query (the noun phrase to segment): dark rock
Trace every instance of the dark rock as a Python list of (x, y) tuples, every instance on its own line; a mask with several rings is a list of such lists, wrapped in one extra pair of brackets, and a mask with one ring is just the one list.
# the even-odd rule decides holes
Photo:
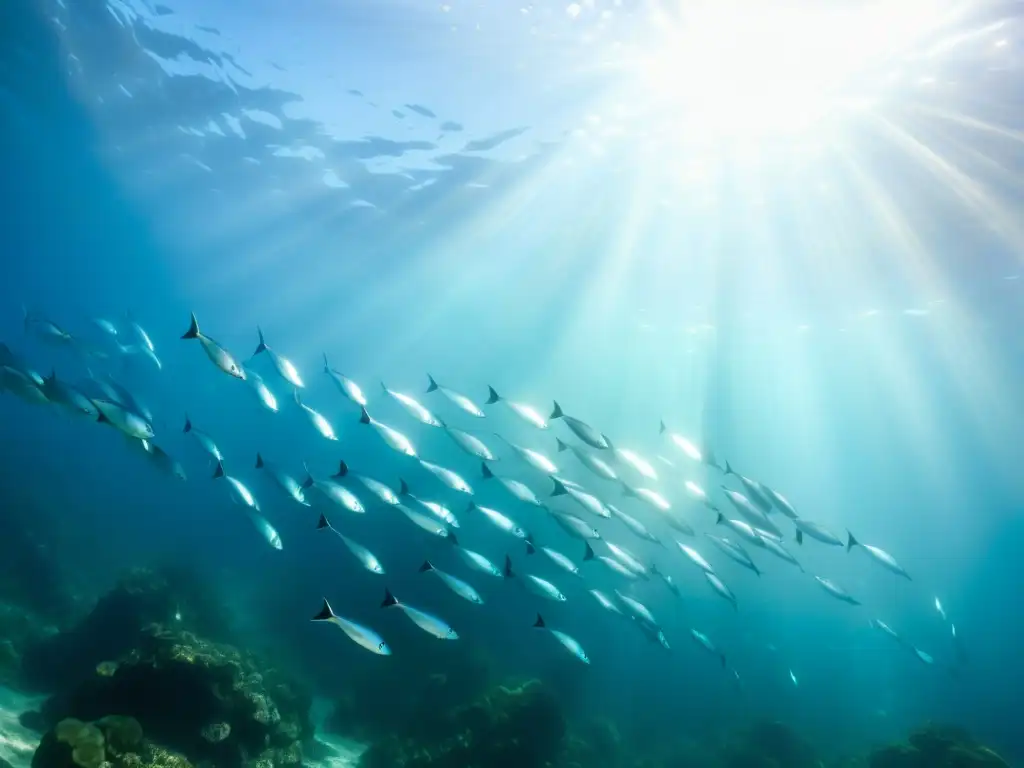
[(911, 733), (908, 744), (889, 745), (874, 751), (869, 758), (870, 768), (1009, 768), (1008, 764), (992, 750), (976, 742), (967, 731), (956, 726), (940, 725), (930, 725)]

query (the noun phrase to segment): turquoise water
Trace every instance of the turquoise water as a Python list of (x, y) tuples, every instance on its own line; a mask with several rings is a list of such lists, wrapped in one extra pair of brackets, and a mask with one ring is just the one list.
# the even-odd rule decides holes
[[(573, 721), (609, 717), (636, 754), (681, 737), (712, 739), (767, 716), (794, 728), (829, 758), (862, 753), (930, 720), (961, 724), (1012, 762), (1024, 753), (1013, 714), (1019, 687), (1021, 488), (1015, 447), (1021, 434), (1019, 228), (1019, 14), (1015, 6), (979, 3), (966, 10), (928, 5), (849, 46), (864, 55), (829, 58), (831, 26), (809, 36), (760, 7), (693, 17), (673, 6), (622, 1), (568, 4), (254, 3), (15, 2), (3, 10), (2, 98), (5, 159), (1, 339), (37, 370), (74, 381), (108, 371), (152, 408), (156, 442), (184, 466), (185, 483), (161, 473), (124, 437), (52, 406), (0, 397), (4, 514), (27, 528), (65, 575), (82, 611), (127, 568), (168, 561), (197, 571), (247, 644), (273, 655), (328, 702), (365, 677), (381, 701), (402, 701), (440, 669), (544, 680)], [(913, 580), (888, 573), (863, 550), (793, 542), (793, 527), (777, 509), (771, 515), (805, 572), (753, 548), (761, 579), (721, 555), (703, 534), (724, 531), (683, 484), (694, 481), (734, 518), (720, 485), (743, 486), (679, 451), (658, 429), (661, 420), (740, 472), (786, 495), (803, 517), (891, 552)], [(553, 581), (568, 598), (556, 605), (466, 567), (451, 548), (353, 486), (371, 509), (356, 518), (309, 491), (311, 509), (293, 503), (253, 466), (257, 451), (301, 480), (304, 461), (319, 480), (338, 464), (450, 505), (464, 546)], [(556, 448), (555, 437), (580, 444), (563, 422), (538, 432), (497, 404), (479, 421), (427, 388), (427, 373), (482, 405), (490, 386), (549, 415), (553, 402), (651, 461), (657, 482), (617, 465), (630, 484), (657, 487), (696, 532), (691, 539)], [(381, 380), (482, 439), (499, 455), (494, 472), (526, 482), (546, 504), (579, 515), (679, 584), (678, 598), (657, 579), (629, 581), (596, 563), (542, 511), (509, 500), (440, 429), (418, 423), (380, 390)], [(421, 456), (458, 472), (491, 505), (581, 565), (581, 582), (465, 510), (466, 501), (411, 460), (389, 451), (322, 372), (322, 354), (368, 393), (370, 414), (408, 435)], [(271, 347), (294, 361), (307, 385), (302, 397), (339, 431), (337, 443), (319, 437), (264, 354), (251, 361), (281, 402), (278, 414), (262, 409), (247, 386), (214, 369), (196, 341), (181, 341), (191, 314), (239, 359), (249, 361), (260, 324)], [(554, 458), (562, 474), (644, 522), (667, 543), (663, 549), (550, 494), (551, 482), (493, 436), (495, 432)], [(229, 496), (197, 442), (181, 432), (186, 413), (224, 451), (226, 471), (250, 487), (284, 547), (272, 549)], [(338, 632), (309, 622), (326, 596), (337, 613), (373, 627), (392, 646), (391, 658), (372, 657)], [(649, 606), (672, 649), (669, 654), (586, 593), (622, 591)], [(379, 609), (386, 585), (398, 598), (442, 616), (460, 636), (443, 650), (399, 613)], [(92, 318), (124, 323), (127, 311), (147, 330), (161, 363), (115, 352)], [(379, 557), (387, 576), (369, 573), (315, 523), (320, 512)], [(47, 346), (23, 327), (22, 305), (66, 327), (83, 345)], [(477, 587), (486, 605), (472, 606), (416, 570), (426, 558)], [(737, 610), (715, 594), (672, 539), (697, 547), (736, 596)], [(532, 626), (538, 612), (586, 648), (588, 666)], [(936, 662), (927, 665), (868, 624), (881, 619)], [(849, 39), (872, 20), (870, 4), (847, 4)], [(863, 605), (849, 606), (825, 594), (812, 577), (832, 578)], [(727, 658), (727, 669), (691, 639), (691, 628), (706, 634)], [(374, 702), (372, 720), (387, 729), (387, 706)], [(44, 577), (11, 567), (15, 583)], [(808, 30), (821, 10), (798, 9)]]

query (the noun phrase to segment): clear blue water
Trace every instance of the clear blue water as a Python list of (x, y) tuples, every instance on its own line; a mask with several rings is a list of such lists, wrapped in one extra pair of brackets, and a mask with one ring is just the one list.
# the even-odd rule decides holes
[[(930, 719), (958, 722), (1011, 757), (1024, 755), (1014, 711), (1020, 688), (1022, 489), (1016, 449), (1024, 422), (1020, 396), (1020, 201), (1019, 10), (982, 2), (856, 80), (858, 94), (894, 66), (907, 76), (863, 111), (834, 118), (817, 133), (707, 137), (668, 90), (648, 92), (605, 59), (645, 44), (650, 8), (628, 2), (581, 7), (578, 18), (560, 6), (277, 3), (124, 3), (15, 1), (4, 9), (1, 94), (4, 160), (0, 337), (41, 371), (84, 377), (82, 357), (46, 348), (22, 331), (22, 304), (95, 339), (89, 318), (135, 315), (153, 338), (164, 370), (137, 359), (106, 364), (154, 408), (157, 442), (185, 465), (185, 484), (156, 473), (116, 432), (5, 396), (0, 399), (3, 492), (47, 511), (53, 548), (89, 590), (102, 591), (123, 568), (163, 558), (190, 562), (231, 595), (234, 618), (279, 653), (292, 653), (329, 693), (353, 664), (387, 664), (308, 621), (325, 595), (337, 611), (378, 628), (414, 677), (419, 644), (434, 642), (378, 608), (385, 584), (399, 597), (437, 612), (508, 673), (549, 679), (583, 712), (611, 715), (633, 734), (716, 731), (760, 714), (780, 718), (831, 752), (858, 751)], [(426, 389), (426, 373), (482, 402), (490, 385), (547, 413), (552, 400), (644, 455), (669, 457), (659, 485), (699, 531), (695, 541), (738, 596), (738, 612), (714, 595), (677, 551), (644, 545), (608, 522), (605, 534), (671, 573), (684, 591), (679, 601), (655, 581), (630, 586), (593, 567), (587, 584), (628, 590), (656, 613), (674, 650), (667, 655), (565, 578), (566, 605), (540, 606), (548, 623), (580, 640), (593, 662), (587, 669), (531, 628), (539, 603), (507, 584), (475, 578), (487, 606), (466, 604), (415, 571), (424, 558), (471, 579), (452, 552), (380, 507), (351, 520), (315, 496), (312, 511), (289, 502), (252, 467), (257, 450), (298, 476), (304, 460), (322, 477), (343, 457), (353, 469), (464, 506), (420, 468), (386, 451), (321, 372), (321, 353), (370, 392), (372, 414), (410, 435), (422, 455), (456, 470), (545, 542), (577, 557), (582, 548), (535, 511), (508, 503), (440, 431), (417, 424), (379, 393), (378, 381), (414, 395), (456, 426), (501, 434), (555, 456), (554, 435), (570, 435), (562, 424), (543, 434), (492, 408), (483, 427)], [(719, 494), (720, 475), (686, 459), (657, 434), (660, 418), (789, 497), (803, 515), (891, 551), (914, 578), (901, 581), (864, 556), (806, 543), (798, 552), (806, 572), (837, 580), (864, 604), (855, 608), (830, 599), (809, 577), (759, 551), (761, 580), (724, 560), (703, 539), (715, 518), (682, 491), (688, 478)], [(296, 362), (308, 383), (304, 399), (331, 419), (342, 439), (331, 445), (313, 432), (264, 358), (254, 363), (283, 402), (280, 414), (264, 412), (244, 386), (213, 369), (196, 342), (180, 341), (190, 314), (240, 358), (255, 350), (257, 322), (272, 346)], [(250, 485), (285, 544), (277, 553), (255, 533), (181, 426), (185, 413), (219, 441), (229, 471)], [(389, 575), (372, 576), (313, 528), (321, 508), (382, 558)], [(521, 546), (473, 520), (459, 537), (494, 560), (525, 561)], [(941, 663), (929, 668), (869, 627), (882, 618)], [(496, 441), (500, 470), (546, 494), (550, 485)], [(710, 635), (743, 680), (743, 690), (687, 636), (691, 627)], [(962, 638), (970, 661), (953, 676), (949, 627), (931, 605), (938, 595)], [(654, 513), (600, 484), (601, 493), (657, 528)], [(565, 453), (566, 476), (595, 485)]]

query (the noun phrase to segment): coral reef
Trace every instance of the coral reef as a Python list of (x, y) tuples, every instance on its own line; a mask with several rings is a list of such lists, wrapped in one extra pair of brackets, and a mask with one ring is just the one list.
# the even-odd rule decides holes
[(64, 719), (44, 736), (32, 760), (32, 768), (191, 768), (191, 763), (183, 757), (145, 740), (140, 724), (132, 718), (121, 716), (108, 716), (90, 724), (74, 718)]
[(909, 737), (907, 744), (890, 745), (877, 750), (871, 754), (869, 761), (870, 768), (1009, 768), (1008, 763), (992, 750), (978, 743), (963, 729), (953, 726), (933, 725), (914, 731)]
[(537, 768), (558, 762), (565, 746), (566, 723), (557, 700), (549, 689), (538, 681), (532, 680), (515, 687), (497, 686), (472, 703), (441, 714), (438, 724), (428, 736), (416, 739), (392, 735), (380, 739), (362, 756), (362, 768), (466, 768), (470, 766), (487, 766), (491, 768)]

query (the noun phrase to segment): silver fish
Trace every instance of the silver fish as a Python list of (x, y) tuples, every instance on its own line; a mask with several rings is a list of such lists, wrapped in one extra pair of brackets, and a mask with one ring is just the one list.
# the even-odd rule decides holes
[(98, 422), (103, 423), (108, 423), (129, 437), (137, 439), (151, 439), (155, 434), (152, 426), (144, 417), (120, 404), (106, 400), (97, 399), (92, 402), (98, 413)]
[[(526, 551), (527, 555), (532, 555), (538, 550), (542, 552), (554, 563), (562, 569), (571, 574), (579, 576), (580, 574), (579, 568), (574, 564), (570, 558), (558, 551), (548, 547), (536, 547), (532, 542), (526, 542)], [(591, 548), (587, 545), (588, 550)]]
[(614, 469), (600, 457), (594, 455), (588, 451), (566, 443), (559, 438), (556, 439), (558, 453), (569, 449), (586, 468), (599, 477), (613, 481), (618, 480), (618, 476)]
[(597, 497), (563, 481), (556, 477), (552, 477), (553, 487), (552, 496), (568, 495), (584, 509), (594, 515), (604, 518), (611, 518), (611, 513)]
[(879, 630), (893, 639), (902, 645), (906, 644), (903, 639), (894, 629), (884, 622), (878, 619), (872, 619), (870, 622), (871, 626)]
[(727, 497), (734, 507), (752, 526), (762, 528), (781, 536), (781, 532), (769, 518), (765, 512), (754, 505), (748, 497), (741, 493), (729, 489), (723, 486), (722, 488)]
[(764, 544), (764, 540), (750, 524), (741, 520), (724, 518), (726, 517), (720, 511), (716, 517), (716, 524), (727, 526), (739, 534), (750, 543), (763, 548)]
[(947, 615), (939, 598), (936, 596), (934, 599), (934, 606), (939, 614), (943, 621), (947, 621)]
[(622, 611), (608, 596), (596, 589), (588, 590), (595, 598), (602, 607), (611, 612), (622, 615)]
[(445, 431), (460, 448), (469, 455), (485, 461), (494, 461), (495, 457), (491, 450), (477, 437), (467, 432), (441, 424)]
[(602, 555), (594, 555), (591, 550), (590, 556), (583, 559), (588, 560), (595, 560), (601, 563), (615, 573), (630, 580), (636, 580), (639, 578), (638, 574), (613, 557)]
[(466, 582), (452, 575), (438, 569), (428, 560), (423, 563), (419, 570), (420, 573), (429, 572), (433, 573), (453, 592), (457, 595), (470, 602), (481, 606), (485, 601), (474, 588)]
[(669, 431), (666, 423), (662, 420), (659, 427), (659, 434), (663, 435), (667, 434), (670, 441), (689, 458), (698, 462), (702, 460), (702, 454), (698, 447), (691, 441), (687, 438), (673, 431)]
[(499, 578), (503, 578), (503, 572), (493, 563), (488, 558), (477, 552), (465, 548), (460, 545), (454, 534), (449, 534), (448, 539), (451, 544), (455, 547), (457, 553), (463, 561), (472, 568), (483, 573)]
[(365, 507), (354, 493), (342, 484), (331, 479), (315, 480), (309, 471), (308, 467), (305, 467), (306, 477), (302, 484), (302, 489), (307, 490), (314, 487), (322, 493), (331, 501), (350, 512), (357, 514), (365, 513)]
[(147, 407), (126, 387), (117, 382), (111, 375), (107, 374), (105, 378), (107, 389), (116, 395), (112, 399), (126, 408), (144, 417), (148, 422), (152, 423), (154, 419), (151, 410)]
[(721, 596), (733, 605), (734, 609), (737, 609), (737, 602), (735, 596), (720, 578), (715, 573), (705, 571), (705, 577), (711, 587)]
[(550, 475), (558, 472), (558, 468), (550, 459), (540, 452), (516, 444), (496, 433), (496, 436), (503, 440), (509, 447), (513, 449), (522, 460), (541, 472)]
[(271, 412), (277, 412), (279, 409), (279, 404), (277, 398), (267, 385), (259, 374), (249, 368), (245, 368), (246, 379), (261, 405)]
[(342, 541), (346, 547), (356, 558), (365, 569), (373, 573), (383, 575), (385, 571), (378, 558), (364, 546), (346, 536), (332, 526), (324, 514), (321, 514), (317, 525), (317, 530), (327, 530), (336, 534)]
[(628, 607), (634, 617), (642, 620), (652, 626), (657, 627), (659, 625), (650, 610), (643, 604), (631, 597), (622, 593), (617, 589), (615, 593), (619, 600)]
[(797, 518), (793, 518), (793, 522), (796, 529), (795, 539), (798, 544), (802, 544), (805, 535), (818, 541), (833, 546), (842, 546), (844, 542), (825, 527), (819, 524)]
[(865, 550), (870, 556), (884, 567), (892, 572), (909, 580), (912, 580), (910, 576), (889, 553), (875, 546), (862, 544), (848, 530), (848, 539), (846, 547), (848, 553), (854, 546), (858, 546)]
[(194, 427), (188, 415), (186, 413), (183, 432), (193, 435), (202, 448), (217, 462), (223, 462), (224, 456), (209, 434), (201, 430)]
[(935, 662), (934, 658), (926, 652), (918, 648), (914, 647), (913, 650), (918, 659), (919, 659), (924, 663), (928, 665), (933, 665)]
[(611, 504), (606, 503), (605, 506), (612, 516), (619, 520), (638, 538), (656, 543), (662, 543), (656, 535), (652, 533), (638, 520)]
[(57, 346), (67, 346), (77, 341), (73, 335), (49, 319), (36, 312), (31, 312), (23, 306), (23, 321), (25, 332), (33, 334), (42, 341)]
[(648, 579), (648, 570), (633, 553), (626, 549), (606, 540), (605, 544), (616, 559), (628, 569), (637, 575)]
[(547, 429), (548, 425), (546, 421), (535, 408), (524, 403), (508, 400), (502, 397), (494, 388), (489, 386), (489, 396), (485, 404), (490, 405), (500, 402), (504, 403), (514, 414), (527, 423), (539, 429)]
[(694, 629), (691, 629), (691, 635), (700, 646), (720, 659), (722, 667), (726, 667), (727, 663), (725, 655), (719, 651), (706, 635)]
[(728, 461), (726, 461), (724, 472), (726, 476), (733, 475), (740, 481), (749, 500), (755, 504), (762, 512), (767, 513), (771, 510), (772, 504), (768, 494), (760, 483), (734, 471), (731, 467)]
[(421, 610), (400, 602), (394, 597), (390, 590), (385, 588), (385, 597), (381, 604), (381, 608), (395, 607), (403, 611), (411, 621), (427, 633), (439, 639), (446, 640), (453, 640), (458, 639), (458, 635), (454, 629), (440, 618)]
[(420, 465), (440, 480), (445, 485), (452, 490), (469, 495), (473, 495), (473, 490), (465, 480), (455, 472), (447, 468), (420, 458), (419, 460)]
[(322, 610), (311, 619), (314, 621), (331, 623), (343, 630), (346, 635), (358, 645), (371, 652), (380, 655), (391, 655), (391, 650), (385, 641), (374, 631), (353, 621), (338, 616), (334, 614), (328, 602), (324, 598)]
[(388, 505), (395, 506), (399, 505), (401, 502), (394, 490), (384, 483), (371, 477), (356, 473), (350, 471), (347, 464), (344, 460), (339, 460), (339, 468), (337, 473), (333, 475), (333, 479), (338, 480), (347, 476), (351, 477), (359, 482), (384, 503)]
[(228, 351), (215, 340), (201, 332), (194, 313), (191, 316), (190, 328), (180, 338), (185, 339), (197, 339), (212, 363), (223, 372), (236, 378), (245, 380), (245, 374), (243, 368)]
[(656, 481), (658, 478), (657, 473), (652, 464), (633, 450), (620, 448), (614, 445), (607, 435), (602, 435), (610, 451), (618, 460), (628, 465), (639, 474), (646, 479)]
[(425, 407), (409, 395), (389, 389), (382, 381), (381, 386), (385, 393), (387, 394), (400, 404), (408, 412), (419, 421), (429, 426), (442, 427), (442, 422)]
[(706, 491), (693, 481), (688, 480), (683, 484), (687, 491), (698, 500), (702, 502), (704, 506), (712, 511), (718, 512), (717, 506), (711, 500)]
[(417, 453), (410, 439), (399, 431), (371, 417), (364, 406), (361, 411), (360, 423), (371, 426), (376, 431), (387, 446), (398, 453), (415, 458)]
[(518, 574), (513, 571), (510, 557), (506, 554), (504, 568), (504, 578), (509, 579), (516, 578), (524, 588), (536, 595), (557, 602), (566, 602), (566, 597), (557, 587), (542, 578), (529, 574)]
[(803, 567), (796, 559), (782, 544), (770, 537), (760, 536), (762, 543), (764, 549), (775, 555), (784, 561), (796, 566), (803, 572)]
[(637, 487), (632, 486), (622, 481), (623, 495), (640, 499), (656, 510), (663, 513), (672, 510), (670, 502), (657, 492), (649, 488)]
[(564, 647), (579, 660), (586, 664), (590, 665), (590, 659), (580, 644), (575, 639), (561, 631), (548, 628), (539, 613), (533, 627), (543, 629), (550, 633)]
[(247, 509), (246, 512), (250, 520), (257, 530), (274, 549), (281, 550), (283, 546), (281, 539), (278, 533), (266, 519), (251, 509)]
[[(54, 370), (49, 377), (44, 378), (42, 385), (38, 387), (45, 399), (68, 409), (73, 413), (94, 418), (98, 418), (98, 412), (96, 407), (88, 397), (70, 383), (58, 379)], [(36, 386), (33, 381), (32, 386)]]
[(293, 393), (294, 400), (297, 406), (301, 409), (317, 431), (327, 440), (334, 441), (338, 439), (337, 435), (333, 427), (327, 419), (319, 412), (303, 402), (298, 389), (295, 389)]
[(119, 335), (119, 330), (115, 324), (107, 318), (95, 317), (90, 320), (95, 326), (105, 334), (115, 338)]
[(792, 670), (789, 670), (789, 676), (792, 682), (795, 687), (798, 686), (798, 680), (795, 674)]
[(670, 526), (684, 535), (692, 537), (696, 535), (694, 528), (686, 521), (678, 511), (673, 509), (659, 513), (665, 521)]
[(830, 580), (815, 575), (815, 580), (830, 594), (837, 599), (852, 605), (860, 605), (860, 602), (858, 601), (834, 582)]
[(275, 465), (264, 461), (262, 455), (258, 452), (256, 456), (255, 468), (260, 469), (265, 469), (272, 478), (283, 491), (291, 498), (298, 503), (304, 506), (310, 506), (310, 504), (306, 499), (302, 485), (294, 478), (286, 473)]
[(798, 516), (795, 509), (788, 499), (780, 493), (762, 484), (762, 488), (766, 493), (775, 507), (785, 515), (791, 519), (796, 520)]
[(566, 532), (575, 537), (582, 540), (600, 540), (601, 536), (597, 529), (582, 519), (569, 513), (562, 512), (555, 510), (549, 510), (554, 519)]
[(659, 577), (665, 584), (668, 589), (677, 597), (681, 597), (681, 591), (671, 575), (665, 573), (658, 568), (657, 565), (652, 563), (650, 570), (650, 572)]
[(451, 534), (445, 525), (441, 522), (432, 517), (417, 512), (402, 504), (393, 506), (415, 525), (430, 534), (442, 538), (450, 538)]
[(513, 496), (518, 500), (524, 503), (539, 507), (543, 505), (530, 488), (520, 481), (495, 475), (486, 462), (482, 462), (482, 475), (485, 480), (495, 479)]
[(442, 394), (463, 411), (475, 417), (482, 418), (486, 416), (483, 410), (467, 396), (443, 386), (439, 385), (433, 377), (428, 374), (429, 383), (426, 392), (429, 393), (438, 391)]
[(600, 432), (581, 420), (565, 414), (557, 401), (555, 401), (550, 419), (562, 419), (573, 433), (577, 435), (582, 441), (595, 448), (605, 450), (609, 448), (607, 441)]
[(137, 441), (146, 455), (155, 466), (162, 471), (165, 472), (182, 481), (186, 480), (187, 476), (182, 465), (159, 446), (147, 439)]
[(477, 512), (481, 513), (494, 525), (500, 530), (528, 542), (532, 542), (532, 537), (526, 530), (502, 513), (492, 508), (479, 505), (471, 501), (468, 506), (467, 511), (471, 513)]
[(460, 526), (458, 521), (454, 514), (445, 506), (437, 502), (422, 499), (411, 493), (408, 485), (404, 479), (400, 479), (400, 485), (399, 496), (407, 498), (426, 510), (443, 522), (452, 527), (459, 528)]
[(676, 541), (678, 547), (693, 563), (706, 573), (714, 573), (714, 569), (708, 561), (694, 548), (681, 542)]
[(304, 388), (304, 383), (295, 365), (288, 359), (278, 353), (267, 345), (261, 328), (257, 326), (259, 338), (259, 343), (253, 355), (253, 357), (265, 352), (269, 356), (274, 367), (282, 378), (291, 385), (296, 388)]
[(41, 388), (41, 383), (28, 373), (12, 366), (5, 365), (0, 368), (0, 391), (8, 391), (30, 404), (41, 405), (50, 402)]
[(735, 562), (752, 571), (759, 576), (762, 574), (750, 556), (740, 544), (727, 538), (714, 536), (710, 534), (705, 534), (708, 538), (718, 549)]
[(227, 482), (230, 494), (233, 502), (252, 510), (259, 512), (260, 508), (256, 499), (249, 489), (237, 478), (225, 474), (222, 462), (218, 461), (213, 476), (215, 478), (222, 478)]
[(324, 373), (328, 375), (334, 383), (338, 390), (347, 398), (358, 406), (363, 407), (367, 406), (367, 399), (358, 384), (330, 366), (328, 360), (326, 353), (323, 354), (324, 369)]

